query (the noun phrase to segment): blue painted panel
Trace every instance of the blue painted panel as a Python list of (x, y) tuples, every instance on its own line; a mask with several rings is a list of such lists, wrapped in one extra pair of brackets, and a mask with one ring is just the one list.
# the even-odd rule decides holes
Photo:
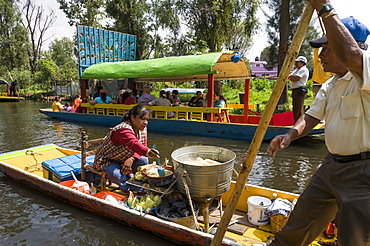
[(136, 36), (117, 32), (99, 29), (91, 27), (78, 25), (77, 28), (77, 38), (79, 53), (79, 70), (80, 76), (86, 68), (94, 64), (102, 62), (134, 61), (136, 58)]

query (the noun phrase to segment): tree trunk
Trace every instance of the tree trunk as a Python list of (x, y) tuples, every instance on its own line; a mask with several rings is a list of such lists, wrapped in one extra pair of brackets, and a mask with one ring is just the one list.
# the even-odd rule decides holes
[[(281, 8), (280, 23), (280, 35), (279, 54), (278, 69), (279, 73), (282, 67), (288, 50), (289, 33), (290, 23), (289, 25), (290, 18), (290, 14), (289, 10), (290, 6), (290, 0), (282, 0)], [(287, 84), (284, 89), (278, 102), (279, 105), (284, 104), (289, 102), (288, 97), (288, 95)]]

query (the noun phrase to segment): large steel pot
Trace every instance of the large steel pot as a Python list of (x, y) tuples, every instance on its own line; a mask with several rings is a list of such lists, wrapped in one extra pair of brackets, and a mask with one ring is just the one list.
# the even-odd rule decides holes
[[(189, 146), (180, 148), (172, 152), (171, 156), (175, 169), (176, 176), (181, 175), (185, 170), (190, 180), (188, 185), (191, 196), (205, 198), (216, 197), (228, 191), (230, 187), (236, 154), (232, 151), (225, 148), (213, 146)], [(222, 163), (220, 164), (204, 165), (189, 164), (183, 162), (194, 160), (198, 157), (205, 159), (211, 159)], [(179, 191), (185, 193), (185, 187), (181, 177), (177, 182), (177, 187)]]

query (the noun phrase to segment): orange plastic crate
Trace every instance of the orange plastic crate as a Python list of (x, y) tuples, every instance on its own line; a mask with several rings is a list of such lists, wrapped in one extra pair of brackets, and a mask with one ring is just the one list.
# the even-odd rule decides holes
[(102, 191), (100, 192), (99, 192), (93, 195), (94, 196), (99, 198), (104, 199), (105, 195), (109, 195), (108, 194), (113, 196), (117, 201), (124, 201), (126, 198), (126, 196), (123, 196), (112, 192), (106, 191)]

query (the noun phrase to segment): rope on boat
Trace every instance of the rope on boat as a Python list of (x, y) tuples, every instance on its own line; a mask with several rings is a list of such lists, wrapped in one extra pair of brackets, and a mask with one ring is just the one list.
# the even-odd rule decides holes
[[(182, 179), (185, 189), (187, 197), (189, 201), (189, 203), (192, 213), (194, 222), (195, 222), (196, 228), (197, 230), (201, 230), (200, 229), (195, 213), (193, 205), (191, 198), (190, 193), (188, 186), (188, 181), (190, 180), (186, 172), (186, 170), (184, 170), (184, 171), (180, 176)], [(187, 179), (186, 181), (184, 180)]]
[[(25, 154), (28, 155), (32, 155), (34, 159), (36, 162), (35, 164), (28, 166), (27, 166), (23, 169), (26, 171), (32, 172), (39, 171), (41, 170), (41, 166), (39, 165), (42, 163), (39, 163), (35, 156), (36, 154), (39, 155), (43, 155), (40, 153), (34, 153), (33, 150), (26, 150)], [(30, 168), (34, 168), (34, 170), (29, 170)]]

